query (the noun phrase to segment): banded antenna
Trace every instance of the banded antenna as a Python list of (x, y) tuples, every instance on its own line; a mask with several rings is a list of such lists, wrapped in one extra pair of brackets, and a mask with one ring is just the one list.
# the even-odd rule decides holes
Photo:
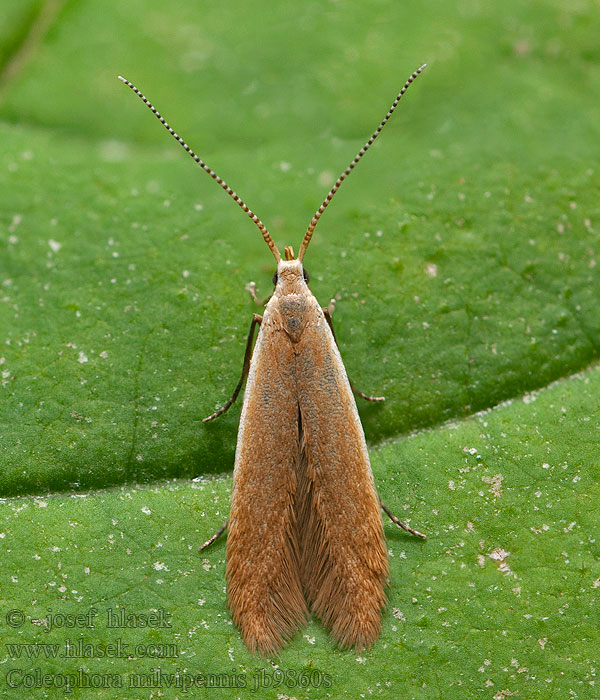
[(385, 117), (366, 143), (349, 165), (342, 173), (313, 217), (303, 238), (298, 255), (298, 260), (302, 261), (306, 250), (309, 244), (316, 226), (324, 211), (341, 185), (368, 150), (392, 115), (400, 100), (411, 84), (425, 68), (427, 64), (424, 64), (413, 73), (408, 79), (392, 104)]
[(198, 156), (194, 152), (180, 136), (176, 133), (153, 105), (141, 92), (136, 86), (122, 76), (117, 77), (132, 90), (144, 103), (153, 113), (168, 131), (179, 143), (185, 150), (202, 168), (206, 172), (226, 191), (258, 227), (264, 239), (278, 263), (281, 258), (280, 254), (271, 237), (266, 227), (257, 215), (255, 215), (243, 201), (229, 186), (224, 180), (220, 177)]

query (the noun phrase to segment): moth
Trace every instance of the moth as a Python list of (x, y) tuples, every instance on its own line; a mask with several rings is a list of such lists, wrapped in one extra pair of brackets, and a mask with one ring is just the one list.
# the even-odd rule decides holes
[[(265, 655), (276, 654), (313, 613), (319, 617), (340, 647), (361, 649), (371, 646), (380, 635), (382, 611), (386, 603), (385, 588), (389, 581), (389, 566), (380, 508), (404, 530), (424, 539), (424, 535), (398, 520), (378, 498), (363, 431), (353, 394), (334, 335), (330, 309), (319, 304), (309, 288), (309, 276), (302, 262), (316, 226), (335, 193), (381, 132), (409, 86), (425, 68), (424, 64), (409, 77), (376, 130), (337, 180), (309, 224), (296, 259), (292, 247), (285, 247), (283, 258), (263, 223), (222, 179), (200, 159), (137, 88), (122, 76), (118, 78), (136, 93), (192, 158), (228, 193), (258, 227), (278, 266), (273, 278), (274, 289), (262, 316), (254, 314), (247, 342), (241, 378), (227, 404), (203, 420), (217, 419), (233, 404), (246, 380), (235, 458), (230, 516), (226, 524), (199, 549), (205, 549), (227, 528), (226, 575), (229, 609), (249, 650)], [(384, 400), (355, 392), (367, 400)]]

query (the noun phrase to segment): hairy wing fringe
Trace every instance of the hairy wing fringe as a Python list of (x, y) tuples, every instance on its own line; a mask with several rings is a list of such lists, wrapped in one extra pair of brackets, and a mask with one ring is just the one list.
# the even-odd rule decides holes
[[(384, 588), (389, 577), (389, 573), (383, 533), (377, 538), (374, 547), (372, 542), (363, 542), (361, 547), (353, 548), (351, 538), (346, 542), (338, 535), (356, 526), (352, 521), (343, 523), (344, 513), (334, 512), (337, 504), (324, 504), (315, 488), (315, 471), (310, 462), (309, 453), (300, 430), (300, 442), (296, 504), (300, 565), (300, 574), (303, 590), (309, 607), (321, 620), (341, 647), (365, 648), (371, 646), (379, 636), (381, 628), (381, 611), (386, 603)], [(335, 528), (329, 527), (328, 516), (333, 513), (337, 521)], [(375, 521), (380, 524), (378, 508)]]

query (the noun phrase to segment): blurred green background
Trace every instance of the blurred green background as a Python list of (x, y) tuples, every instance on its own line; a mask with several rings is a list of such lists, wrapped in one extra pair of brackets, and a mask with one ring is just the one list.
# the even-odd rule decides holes
[[(253, 304), (243, 287), (253, 279), (262, 298), (270, 293), (273, 259), (252, 222), (186, 155), (116, 75), (122, 74), (139, 87), (202, 158), (230, 184), (265, 222), (279, 247), (299, 244), (305, 228), (333, 182), (375, 128), (408, 75), (425, 61), (429, 67), (410, 89), (384, 132), (323, 215), (305, 259), (313, 290), (323, 305), (336, 296), (335, 330), (349, 374), (360, 390), (387, 396), (384, 406), (358, 405), (369, 444), (390, 443), (372, 454), (382, 497), (431, 536), (424, 547), (391, 532), (390, 547), (407, 546), (407, 560), (394, 565), (383, 639), (363, 662), (334, 650), (317, 622), (314, 648), (300, 634), (286, 657), (292, 666), (335, 670), (330, 698), (369, 692), (382, 697), (506, 697), (516, 689), (520, 697), (594, 697), (592, 661), (599, 639), (590, 619), (600, 577), (594, 499), (598, 494), (598, 350), (600, 339), (598, 256), (600, 121), (600, 9), (597, 2), (398, 2), (243, 3), (59, 0), (0, 1), (0, 488), (8, 528), (22, 548), (0, 541), (14, 561), (3, 573), (3, 601), (29, 601), (28, 586), (10, 581), (30, 565), (29, 543), (39, 535), (41, 561), (29, 576), (33, 588), (56, 565), (51, 542), (64, 537), (65, 519), (88, 524), (71, 532), (62, 550), (81, 589), (81, 547), (91, 542), (93, 567), (123, 578), (129, 555), (105, 541), (129, 492), (156, 495), (163, 531), (171, 535), (170, 570), (187, 571), (177, 603), (183, 621), (199, 616), (219, 630), (189, 642), (197, 662), (250, 663), (228, 618), (222, 587), (224, 543), (208, 554), (210, 611), (188, 608), (191, 579), (205, 575), (194, 548), (226, 519), (229, 479), (189, 484), (162, 480), (218, 475), (232, 468), (240, 405), (212, 425), (199, 422), (228, 398), (239, 376)], [(573, 655), (569, 639), (523, 629), (537, 590), (539, 611), (565, 596), (585, 643)], [(506, 572), (486, 572), (479, 562), (507, 535), (526, 563), (533, 550), (558, 556), (515, 574), (524, 580), (506, 586)], [(120, 536), (139, 530), (128, 587), (136, 604), (152, 568), (153, 536), (126, 507)], [(446, 581), (415, 607), (414, 619), (403, 623), (394, 606), (429, 577)], [(517, 533), (546, 532), (535, 519), (541, 492), (552, 504), (549, 544), (531, 546)], [(463, 546), (462, 531), (473, 534), (466, 581), (458, 570), (446, 578), (447, 553)], [(501, 404), (496, 433), (481, 432), (487, 452), (466, 437), (487, 419), (471, 415)], [(458, 599), (472, 583), (484, 602), (479, 621), (463, 619)], [(567, 550), (581, 572), (554, 590), (551, 574), (564, 565)], [(106, 580), (88, 577), (85, 601), (106, 600)], [(539, 670), (524, 672), (516, 653), (535, 650)], [(458, 617), (441, 627), (434, 611), (454, 605)], [(295, 697), (323, 697), (324, 688), (285, 690)], [(510, 608), (519, 612), (502, 630), (494, 621)], [(71, 493), (88, 491), (89, 509), (77, 506)], [(46, 587), (37, 604), (47, 606), (57, 591)], [(182, 502), (176, 525), (168, 515), (175, 502)], [(510, 591), (530, 585), (527, 601)], [(178, 543), (186, 534), (191, 543), (183, 556)], [(36, 504), (47, 493), (56, 493), (41, 510)], [(140, 598), (158, 604), (154, 589)]]

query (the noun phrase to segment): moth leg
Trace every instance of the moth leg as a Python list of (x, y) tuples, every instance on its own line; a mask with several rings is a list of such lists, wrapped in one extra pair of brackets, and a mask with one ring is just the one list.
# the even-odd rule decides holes
[[(325, 317), (332, 332), (335, 343), (338, 345), (333, 326), (332, 317), (332, 312), (335, 307), (335, 301), (333, 298), (328, 307), (322, 307)], [(349, 379), (350, 386), (354, 394), (366, 400), (374, 402), (381, 402), (385, 401), (385, 397), (381, 396), (375, 396), (367, 395), (357, 390), (351, 381)]]
[(248, 374), (250, 362), (252, 356), (253, 342), (256, 326), (262, 322), (262, 315), (254, 314), (249, 333), (245, 353), (242, 374), (238, 383), (231, 397), (224, 406), (219, 409), (209, 416), (204, 418), (202, 422), (208, 422), (218, 417), (227, 411), (235, 401)]
[(219, 538), (220, 536), (227, 528), (229, 520), (227, 520), (223, 526), (214, 534), (202, 545), (199, 548), (199, 552), (204, 550)]
[(426, 539), (426, 535), (412, 528), (399, 520), (385, 505), (381, 500), (380, 505), (384, 511), (395, 524), (403, 529), (408, 532), (422, 539)]
[(256, 294), (256, 283), (252, 281), (245, 286), (245, 290), (249, 292), (252, 298), (256, 305), (262, 307), (266, 306), (272, 295), (270, 295), (263, 301), (259, 300)]

